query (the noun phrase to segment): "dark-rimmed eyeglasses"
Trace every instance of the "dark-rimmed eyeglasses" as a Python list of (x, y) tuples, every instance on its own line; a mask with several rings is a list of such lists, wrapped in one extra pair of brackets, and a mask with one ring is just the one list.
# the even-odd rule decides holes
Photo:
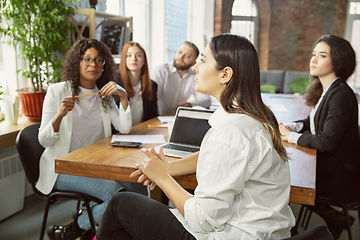
[(95, 59), (88, 57), (82, 57), (84, 58), (80, 58), (82, 59), (82, 63), (86, 66), (90, 66), (94, 61), (95, 63), (95, 65), (101, 67), (99, 66), (104, 66), (105, 62), (105, 60), (101, 58), (95, 58)]

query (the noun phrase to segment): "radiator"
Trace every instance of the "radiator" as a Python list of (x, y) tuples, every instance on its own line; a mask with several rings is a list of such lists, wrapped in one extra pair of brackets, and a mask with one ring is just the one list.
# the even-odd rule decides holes
[(15, 145), (0, 150), (0, 221), (6, 218), (23, 209), (25, 195), (26, 179), (24, 171), (18, 154)]

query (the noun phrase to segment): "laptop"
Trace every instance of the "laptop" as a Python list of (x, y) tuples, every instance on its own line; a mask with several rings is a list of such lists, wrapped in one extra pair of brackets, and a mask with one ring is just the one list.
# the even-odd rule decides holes
[(176, 112), (172, 130), (169, 140), (169, 142), (155, 147), (155, 150), (158, 152), (161, 147), (163, 147), (163, 151), (166, 156), (177, 157), (181, 158), (191, 154), (200, 150), (200, 146), (203, 138), (210, 127), (208, 120), (214, 111), (212, 110), (196, 108), (191, 108), (179, 107)]

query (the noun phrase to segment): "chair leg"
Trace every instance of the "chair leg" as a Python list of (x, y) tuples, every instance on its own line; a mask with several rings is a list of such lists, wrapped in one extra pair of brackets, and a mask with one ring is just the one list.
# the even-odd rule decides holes
[(78, 211), (79, 210), (81, 205), (81, 201), (78, 201), (77, 204), (76, 210)]
[(303, 205), (301, 205), (301, 210), (300, 208), (298, 219), (297, 218), (295, 226), (291, 229), (291, 236), (294, 236), (298, 234), (298, 228), (300, 224), (300, 222), (302, 218), (303, 212), (304, 214), (305, 206)]
[(88, 214), (89, 220), (91, 227), (91, 228), (94, 233), (96, 232), (95, 225), (92, 212), (90, 206), (89, 202), (84, 201), (85, 206)]
[(306, 213), (304, 217), (305, 222), (306, 221), (304, 225), (303, 226), (305, 231), (307, 229), (310, 221), (310, 219), (312, 215), (313, 211), (311, 209), (307, 208), (306, 209)]
[(52, 199), (50, 198), (48, 198), (46, 202), (46, 206), (45, 207), (43, 219), (41, 229), (39, 240), (43, 240), (45, 232), (45, 229), (47, 221), (48, 214)]
[(350, 218), (349, 216), (347, 207), (345, 205), (341, 206), (343, 207), (343, 211), (346, 217), (347, 226), (348, 236), (349, 240), (352, 240), (352, 235), (350, 223)]

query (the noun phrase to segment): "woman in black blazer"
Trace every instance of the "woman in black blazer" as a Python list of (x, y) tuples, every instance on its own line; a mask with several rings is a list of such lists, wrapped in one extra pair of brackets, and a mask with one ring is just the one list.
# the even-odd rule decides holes
[(149, 76), (148, 64), (145, 51), (139, 43), (135, 42), (128, 42), (123, 48), (121, 54), (121, 61), (119, 66), (120, 76), (119, 84), (125, 88), (129, 97), (132, 116), (132, 120), (133, 126), (152, 118), (158, 116), (157, 101), (157, 86), (156, 82), (152, 81)]
[[(358, 123), (358, 105), (356, 97), (351, 88), (347, 85), (346, 81), (353, 72), (356, 66), (355, 53), (349, 42), (339, 37), (331, 35), (325, 35), (318, 39), (310, 63), (310, 74), (315, 78), (306, 95), (306, 104), (313, 107), (309, 117), (286, 126), (280, 123), (280, 129), (284, 140), (309, 148), (317, 150), (316, 195), (327, 197), (338, 203), (346, 203), (360, 201), (360, 143)], [(316, 202), (314, 209), (326, 222), (335, 239), (339, 237), (346, 225), (345, 218), (341, 213), (330, 207)]]

